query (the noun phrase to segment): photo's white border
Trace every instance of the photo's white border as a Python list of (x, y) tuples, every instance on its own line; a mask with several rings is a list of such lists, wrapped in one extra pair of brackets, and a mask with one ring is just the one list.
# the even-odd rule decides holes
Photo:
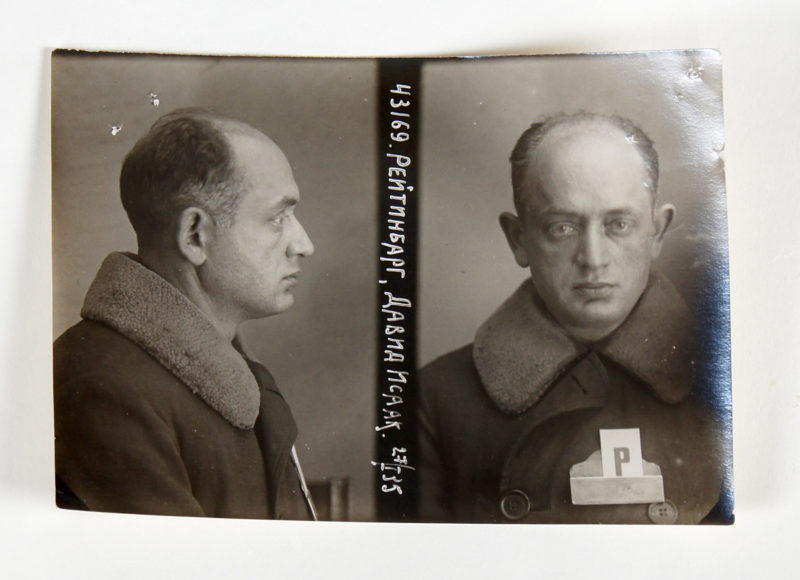
[[(302, 577), (580, 577), (647, 578), (781, 576), (795, 567), (792, 527), (800, 512), (800, 473), (796, 443), (800, 438), (800, 371), (796, 363), (800, 345), (800, 268), (798, 130), (795, 31), (800, 9), (792, 3), (768, 0), (752, 6), (708, 0), (679, 0), (658, 4), (626, 0), (559, 2), (443, 2), (423, 11), (421, 0), (385, 4), (355, 0), (304, 6), (296, 2), (254, 4), (240, 0), (184, 4), (147, 0), (121, 6), (80, 0), (69, 2), (18, 3), (12, 7), (2, 42), (3, 192), (0, 262), (4, 268), (2, 341), (0, 345), (0, 573), (9, 578), (101, 578), (263, 576), (290, 573)], [(550, 53), (708, 47), (721, 49), (723, 60), (733, 339), (734, 458), (737, 523), (730, 527), (644, 528), (371, 525), (225, 521), (75, 513), (57, 510), (52, 503), (52, 443), (49, 192), (49, 50), (57, 47), (223, 54), (362, 56), (394, 56), (513, 53)]]

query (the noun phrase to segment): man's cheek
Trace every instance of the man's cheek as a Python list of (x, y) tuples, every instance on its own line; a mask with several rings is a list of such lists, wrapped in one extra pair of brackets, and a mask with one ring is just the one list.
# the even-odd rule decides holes
[(574, 244), (565, 241), (555, 242), (539, 238), (533, 246), (533, 257), (539, 261), (550, 266), (557, 265), (569, 259)]

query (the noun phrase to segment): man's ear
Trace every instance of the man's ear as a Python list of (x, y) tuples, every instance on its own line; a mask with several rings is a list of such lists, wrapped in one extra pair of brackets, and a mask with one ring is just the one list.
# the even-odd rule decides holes
[(508, 244), (511, 249), (515, 259), (519, 266), (525, 268), (529, 266), (528, 256), (523, 242), (524, 228), (520, 218), (509, 212), (504, 212), (499, 217), (499, 223), (505, 235)]
[(184, 209), (180, 215), (178, 235), (177, 241), (180, 252), (189, 262), (196, 266), (200, 266), (206, 261), (209, 242), (213, 239), (215, 224), (207, 212), (200, 208), (191, 206)]
[(653, 220), (655, 229), (651, 253), (652, 258), (655, 259), (660, 253), (662, 247), (665, 234), (675, 215), (675, 207), (671, 204), (666, 204), (654, 209)]

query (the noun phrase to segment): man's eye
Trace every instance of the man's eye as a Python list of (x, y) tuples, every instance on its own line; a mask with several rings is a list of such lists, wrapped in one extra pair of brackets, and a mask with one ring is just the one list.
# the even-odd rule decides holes
[(573, 224), (561, 222), (563, 223), (559, 223), (548, 225), (547, 232), (548, 236), (557, 239), (564, 238), (575, 234), (578, 232), (578, 228)]
[(271, 219), (270, 218), (270, 223), (276, 226), (283, 226), (284, 222), (286, 218), (286, 214), (281, 214)]
[(624, 234), (628, 233), (632, 230), (634, 226), (634, 222), (632, 220), (619, 219), (609, 222), (606, 227), (612, 233), (620, 234)]

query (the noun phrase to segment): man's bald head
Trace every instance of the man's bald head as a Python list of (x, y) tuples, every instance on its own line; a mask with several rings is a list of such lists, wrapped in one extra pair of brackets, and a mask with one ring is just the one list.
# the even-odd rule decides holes
[(120, 178), (121, 200), (141, 246), (159, 240), (176, 222), (177, 216), (187, 207), (193, 206), (203, 209), (219, 224), (226, 224), (231, 221), (239, 200), (238, 192), (239, 186), (235, 160), (229, 137), (237, 133), (262, 135), (257, 130), (239, 121), (219, 116), (202, 109), (179, 109), (158, 119), (127, 155), (123, 163)]
[(519, 138), (512, 152), (510, 159), (512, 170), (512, 183), (515, 207), (519, 215), (523, 214), (527, 197), (532, 193), (531, 187), (536, 188), (537, 177), (532, 170), (533, 160), (539, 147), (548, 135), (554, 131), (576, 129), (582, 127), (604, 127), (620, 131), (631, 145), (635, 147), (642, 159), (647, 176), (647, 186), (655, 203), (659, 173), (658, 155), (650, 138), (634, 122), (619, 116), (609, 116), (591, 113), (581, 112), (573, 114), (560, 114), (547, 117), (540, 121), (532, 124)]

